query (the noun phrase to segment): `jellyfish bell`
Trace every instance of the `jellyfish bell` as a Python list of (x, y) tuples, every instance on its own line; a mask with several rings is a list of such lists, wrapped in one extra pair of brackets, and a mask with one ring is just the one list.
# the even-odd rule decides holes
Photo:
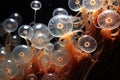
[(80, 37), (78, 41), (78, 45), (81, 50), (87, 53), (91, 53), (95, 51), (97, 48), (97, 43), (95, 39), (91, 36), (87, 35), (84, 35)]
[(98, 17), (97, 21), (99, 26), (101, 27), (98, 27), (104, 29), (108, 30), (112, 30), (118, 28), (120, 24), (120, 16), (116, 11), (110, 10), (106, 10), (101, 13), (100, 14)]
[(49, 73), (45, 74), (42, 78), (42, 80), (59, 80), (59, 78), (56, 74), (52, 73)]
[(104, 0), (83, 0), (83, 6), (87, 11), (92, 12), (93, 12), (100, 9), (100, 7), (101, 9), (104, 3)]
[(33, 0), (30, 5), (31, 8), (36, 11), (37, 10), (41, 9), (42, 5), (40, 1), (36, 0)]
[(49, 22), (48, 25), (50, 34), (54, 36), (55, 37), (60, 37), (65, 34), (71, 31), (72, 31), (73, 25), (73, 21), (71, 17), (67, 15), (58, 15), (53, 17), (52, 17)]

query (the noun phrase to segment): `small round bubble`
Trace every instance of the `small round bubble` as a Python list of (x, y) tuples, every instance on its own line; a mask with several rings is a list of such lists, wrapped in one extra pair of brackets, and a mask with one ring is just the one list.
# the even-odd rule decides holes
[(9, 19), (5, 19), (4, 23), (3, 21), (4, 30), (8, 32), (13, 32), (17, 30), (18, 26), (18, 24), (16, 20), (12, 18), (7, 18)]
[(59, 80), (59, 78), (56, 74), (52, 73), (49, 73), (45, 74), (42, 78), (42, 80)]
[(35, 0), (31, 2), (30, 6), (33, 10), (37, 10), (41, 9), (42, 5), (40, 1), (36, 0)]
[(36, 75), (34, 74), (30, 74), (26, 76), (25, 80), (38, 80)]
[(64, 14), (64, 15), (68, 15), (68, 11), (66, 9), (62, 8), (56, 8), (53, 12), (53, 16)]

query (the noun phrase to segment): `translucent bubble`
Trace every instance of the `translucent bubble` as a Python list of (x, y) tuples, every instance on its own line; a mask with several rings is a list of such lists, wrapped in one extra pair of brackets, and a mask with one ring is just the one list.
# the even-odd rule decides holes
[(15, 12), (11, 14), (10, 17), (16, 20), (18, 24), (21, 24), (22, 22), (22, 17), (19, 13)]
[(38, 35), (42, 33), (42, 34), (46, 35), (49, 40), (50, 40), (54, 37), (49, 33), (49, 28), (47, 27), (48, 26), (42, 23), (36, 23), (38, 24), (34, 24), (32, 27), (34, 32), (34, 35)]
[(33, 10), (37, 10), (41, 9), (42, 5), (40, 1), (36, 0), (35, 0), (33, 1), (32, 1), (30, 6)]
[(11, 79), (15, 77), (18, 73), (19, 72), (18, 67), (16, 63), (15, 59), (10, 58), (12, 59), (7, 59), (2, 63), (2, 67), (3, 73), (6, 77), (12, 78)]
[(83, 0), (68, 0), (68, 5), (71, 10), (77, 12), (75, 11), (80, 11), (80, 9), (82, 5)]
[(49, 42), (49, 39), (45, 36), (47, 35), (41, 34), (33, 36), (33, 38), (31, 40), (32, 46), (38, 49), (41, 49), (46, 47)]
[(112, 30), (118, 28), (120, 24), (120, 16), (116, 11), (110, 10), (106, 10), (101, 13), (100, 14), (98, 17), (97, 22), (98, 20), (98, 24), (100, 27), (99, 28), (107, 29), (108, 30)]
[(73, 22), (71, 17), (67, 15), (56, 15), (58, 16), (54, 16), (53, 19), (52, 17), (48, 24), (49, 30), (51, 34), (55, 37), (60, 37), (65, 34), (71, 31), (72, 31), (73, 26)]
[(34, 74), (31, 74), (27, 75), (27, 76), (25, 80), (38, 80), (36, 75)]
[(53, 16), (64, 14), (64, 15), (68, 15), (68, 13), (66, 9), (62, 8), (56, 8), (53, 12)]
[(52, 55), (52, 59), (55, 65), (56, 64), (58, 66), (64, 66), (68, 64), (66, 63), (68, 63), (70, 59), (70, 55), (67, 51), (63, 49), (61, 49), (54, 51), (54, 53)]
[(7, 19), (3, 22), (4, 30), (8, 32), (13, 32), (17, 30), (18, 26), (18, 24), (16, 20), (12, 18), (9, 18)]
[(49, 73), (45, 74), (42, 78), (42, 80), (59, 80), (58, 76), (56, 74), (52, 73)]
[(30, 47), (29, 47), (25, 45), (19, 45), (15, 47), (12, 52), (14, 59), (16, 59), (17, 63), (25, 63), (29, 62), (32, 58), (33, 57), (33, 53)]
[(51, 43), (50, 43), (46, 46), (46, 50), (47, 49), (51, 51), (55, 50), (54, 49), (54, 45)]
[(91, 53), (95, 51), (97, 47), (97, 43), (95, 39), (91, 36), (87, 35), (84, 35), (80, 37), (78, 41), (79, 48), (83, 51), (89, 53)]
[(103, 6), (104, 0), (83, 0), (83, 6), (86, 10), (91, 12), (95, 11), (99, 9)]
[(31, 26), (27, 25), (23, 25), (19, 27), (21, 28), (18, 29), (18, 34), (21, 38), (28, 39), (30, 40), (33, 36), (34, 32), (33, 33), (33, 28)]

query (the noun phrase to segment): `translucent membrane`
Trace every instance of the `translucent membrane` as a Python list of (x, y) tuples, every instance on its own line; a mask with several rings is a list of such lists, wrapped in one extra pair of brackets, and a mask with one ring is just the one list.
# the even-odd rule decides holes
[(66, 9), (62, 8), (56, 8), (53, 12), (53, 16), (64, 14), (64, 15), (68, 15), (68, 13)]
[(95, 11), (101, 8), (102, 7), (103, 7), (104, 0), (83, 0), (83, 7), (88, 11), (92, 11), (90, 12)]
[(54, 37), (58, 37), (62, 36), (67, 33), (71, 31), (72, 31), (73, 26), (73, 22), (71, 17), (67, 15), (56, 15), (58, 16), (54, 16), (53, 19), (52, 17), (48, 24), (49, 30), (52, 36), (53, 35)]
[(34, 10), (38, 10), (41, 9), (42, 5), (40, 1), (36, 0), (33, 0), (31, 3), (30, 7)]
[(87, 35), (84, 35), (80, 37), (78, 41), (79, 48), (83, 51), (87, 53), (91, 53), (95, 51), (97, 47), (97, 43), (95, 39), (91, 36)]
[(120, 16), (116, 11), (110, 10), (106, 10), (104, 11), (99, 15), (97, 20), (98, 24), (100, 27), (99, 28), (107, 29), (108, 30), (112, 30), (118, 28), (120, 24)]
[(26, 63), (30, 61), (32, 59), (33, 55), (31, 48), (25, 45), (19, 45), (15, 47), (12, 52), (13, 58), (16, 59), (17, 63), (21, 63), (19, 64), (23, 63)]
[(25, 80), (38, 80), (36, 75), (34, 74), (30, 74), (26, 76)]
[(75, 11), (80, 11), (80, 9), (82, 5), (83, 0), (68, 0), (68, 5), (71, 10), (77, 12)]
[(4, 30), (8, 32), (13, 32), (17, 30), (18, 26), (18, 24), (16, 20), (12, 18), (9, 18), (7, 19), (3, 22)]
[(52, 73), (49, 73), (45, 74), (42, 78), (42, 80), (59, 80), (58, 76), (56, 74)]

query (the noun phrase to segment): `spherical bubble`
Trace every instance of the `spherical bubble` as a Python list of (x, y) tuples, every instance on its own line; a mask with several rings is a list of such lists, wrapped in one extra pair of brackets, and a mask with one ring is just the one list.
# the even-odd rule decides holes
[(103, 6), (104, 0), (83, 0), (83, 6), (86, 10), (91, 12), (95, 11), (99, 9)]
[(33, 36), (33, 38), (31, 40), (32, 46), (38, 49), (41, 49), (46, 47), (49, 42), (49, 39), (45, 36), (47, 35), (41, 34)]
[(27, 75), (27, 76), (25, 80), (38, 80), (36, 75), (34, 74), (31, 74)]
[(80, 9), (82, 5), (83, 0), (68, 0), (68, 5), (71, 10), (77, 12), (75, 11), (80, 11)]
[(110, 10), (106, 10), (101, 13), (100, 14), (98, 17), (97, 22), (98, 20), (98, 24), (100, 27), (99, 28), (107, 29), (108, 30), (112, 30), (118, 28), (120, 24), (120, 16), (116, 11)]
[(13, 32), (17, 30), (18, 26), (18, 24), (16, 20), (12, 18), (7, 18), (9, 19), (4, 20), (3, 24), (4, 28), (5, 31), (9, 32)]
[(97, 43), (95, 39), (91, 36), (87, 35), (84, 35), (80, 37), (78, 41), (79, 48), (83, 51), (89, 53), (91, 53), (95, 51), (97, 47)]
[(36, 0), (35, 0), (31, 2), (30, 6), (33, 10), (37, 10), (41, 9), (42, 5), (40, 1)]
[(56, 8), (53, 12), (53, 16), (64, 14), (64, 15), (68, 15), (68, 13), (66, 9), (62, 8)]
[(71, 17), (67, 15), (56, 15), (58, 16), (54, 16), (53, 19), (52, 17), (48, 24), (49, 30), (50, 33), (55, 37), (60, 37), (65, 34), (71, 31), (72, 31), (73, 26), (73, 22)]
[(68, 64), (66, 63), (68, 63), (70, 59), (70, 55), (67, 51), (62, 48), (63, 49), (61, 49), (54, 51), (54, 53), (52, 55), (52, 59), (55, 65), (56, 64), (58, 66), (64, 66)]
[(52, 73), (49, 73), (45, 74), (42, 78), (42, 80), (59, 80), (59, 78), (56, 74)]
[(12, 52), (13, 58), (16, 59), (17, 63), (25, 63), (29, 62), (32, 58), (33, 57), (33, 53), (30, 47), (29, 47), (25, 45), (19, 45), (15, 47)]
[(47, 44), (46, 49), (50, 50), (51, 51), (55, 50), (54, 49), (54, 45), (52, 43), (48, 43), (48, 46)]
[(19, 13), (15, 12), (11, 14), (10, 17), (11, 18), (15, 19), (19, 25), (20, 24), (22, 23), (22, 17)]
[(38, 24), (34, 24), (32, 27), (34, 32), (34, 35), (38, 35), (42, 33), (43, 34), (47, 36), (50, 41), (53, 37), (49, 32), (49, 28), (47, 27), (48, 26), (42, 23), (36, 23)]
[(31, 26), (27, 25), (23, 25), (19, 27), (21, 28), (18, 29), (18, 34), (21, 38), (28, 39), (30, 40), (33, 36), (34, 32), (33, 33), (33, 28)]
[(11, 79), (15, 77), (18, 73), (19, 72), (18, 67), (16, 63), (15, 59), (10, 58), (12, 59), (7, 59), (2, 63), (2, 67), (3, 73), (6, 77), (12, 78)]

